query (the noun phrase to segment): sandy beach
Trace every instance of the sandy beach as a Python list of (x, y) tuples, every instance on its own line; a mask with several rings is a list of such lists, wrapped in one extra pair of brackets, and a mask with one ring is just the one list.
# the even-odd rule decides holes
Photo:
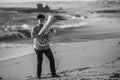
[[(59, 73), (64, 78), (61, 80), (65, 80), (64, 77), (65, 79), (64, 75), (69, 75), (65, 78), (72, 80), (72, 78), (76, 76), (81, 78), (86, 78), (91, 79), (90, 75), (95, 77), (91, 77), (94, 78), (96, 77), (94, 75), (98, 76), (98, 78), (109, 78), (109, 76), (115, 73), (120, 73), (119, 68), (119, 59), (117, 60), (117, 57), (118, 59), (120, 55), (119, 52), (120, 45), (119, 43), (120, 39), (116, 39), (101, 40), (84, 42), (68, 43), (59, 43), (53, 44), (52, 43), (51, 48), (53, 51), (55, 58), (57, 73)], [(31, 54), (28, 54), (24, 56), (16, 57), (11, 59), (0, 61), (0, 76), (4, 77), (3, 78), (3, 80), (23, 80), (30, 79), (30, 77), (34, 77), (36, 74), (36, 56), (34, 52), (35, 51), (31, 51)], [(50, 75), (47, 73), (50, 73), (49, 68), (49, 63), (46, 57), (47, 56), (43, 56), (45, 57), (43, 61), (43, 75), (41, 76), (45, 77), (47, 74), (48, 78)], [(25, 50), (30, 49), (28, 50), (32, 50), (32, 46), (31, 45), (27, 45), (28, 47), (24, 49)], [(16, 52), (18, 50), (15, 48), (14, 52)], [(18, 53), (20, 54), (21, 52), (19, 51)], [(79, 80), (77, 79), (73, 79), (74, 80)], [(21, 49), (22, 52), (23, 49)], [(116, 61), (114, 61), (115, 59)], [(74, 76), (73, 74), (74, 72)], [(46, 80), (45, 78), (44, 80)], [(10, 54), (10, 51), (9, 52)], [(112, 62), (113, 61), (115, 62)], [(82, 76), (83, 75), (85, 76)], [(100, 76), (101, 75), (103, 76)]]
[[(115, 76), (115, 74), (120, 74), (120, 17), (119, 12), (117, 13), (98, 13), (94, 11), (97, 10), (104, 10), (119, 9), (119, 6), (114, 6), (107, 8), (106, 8), (99, 6), (91, 6), (85, 3), (80, 6), (76, 7), (78, 4), (73, 8), (70, 8), (73, 6), (71, 6), (67, 9), (65, 9), (66, 13), (59, 14), (66, 18), (66, 20), (56, 22), (55, 27), (57, 28), (57, 32), (55, 40), (50, 43), (51, 48), (55, 58), (56, 69), (57, 73), (62, 76), (59, 78), (51, 78), (49, 67), (49, 62), (45, 55), (44, 56), (42, 68), (43, 68), (42, 75), (43, 79), (40, 80), (120, 80), (120, 76)], [(36, 72), (37, 64), (36, 55), (34, 51), (33, 46), (32, 39), (28, 42), (23, 40), (23, 41), (4, 42), (0, 42), (0, 80), (38, 80), (34, 77), (36, 77)], [(79, 18), (75, 16), (79, 14)]]

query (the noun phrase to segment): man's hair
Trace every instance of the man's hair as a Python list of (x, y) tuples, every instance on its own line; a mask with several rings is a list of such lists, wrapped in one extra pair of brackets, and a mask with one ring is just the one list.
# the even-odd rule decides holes
[(45, 16), (42, 14), (38, 14), (37, 17), (37, 19), (43, 19), (41, 18), (45, 19)]

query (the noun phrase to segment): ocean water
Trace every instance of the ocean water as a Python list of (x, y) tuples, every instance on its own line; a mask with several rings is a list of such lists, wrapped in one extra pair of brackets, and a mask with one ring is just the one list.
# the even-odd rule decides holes
[[(119, 13), (101, 13), (89, 14), (90, 11), (94, 11), (98, 9), (98, 10), (101, 9), (108, 9), (106, 8), (105, 8), (103, 4), (101, 5), (102, 4), (98, 5), (93, 5), (86, 2), (78, 1), (80, 2), (59, 2), (55, 1), (57, 2), (28, 2), (26, 6), (26, 3), (0, 3), (0, 7), (27, 7), (36, 8), (36, 4), (41, 3), (42, 3), (44, 7), (44, 4), (48, 4), (46, 5), (50, 6), (51, 9), (59, 9), (60, 7), (64, 10), (62, 11), (67, 11), (67, 12), (64, 16), (68, 18), (66, 22), (65, 20), (65, 24), (63, 20), (63, 25), (60, 21), (60, 25), (61, 24), (59, 28), (65, 28), (76, 27), (85, 25), (90, 23), (94, 23), (100, 21), (101, 21), (107, 18), (109, 19), (109, 18), (113, 19), (111, 18), (116, 18), (120, 19), (120, 17)], [(7, 22), (8, 23), (13, 24), (13, 26), (14, 26), (18, 24), (18, 26), (22, 24), (25, 25), (32, 23), (35, 20), (33, 20), (30, 22), (31, 19), (28, 21), (28, 19), (23, 19), (20, 21), (19, 22), (19, 18), (17, 23), (17, 18), (20, 17), (26, 18), (24, 17), (29, 16), (30, 18), (36, 17), (34, 16), (38, 14), (20, 14), (22, 13), (15, 14), (15, 13), (13, 14), (16, 15), (11, 17), (11, 21)], [(120, 8), (120, 6), (116, 5), (115, 6), (113, 5), (112, 4), (111, 9), (113, 8), (113, 9), (117, 7)], [(85, 17), (87, 16), (88, 18), (92, 18), (86, 21)], [(76, 17), (75, 15), (80, 15), (80, 17)], [(13, 19), (16, 18), (16, 22), (14, 19), (12, 22), (12, 18)], [(25, 22), (21, 22), (22, 20)], [(4, 18), (3, 16), (2, 20)], [(1, 21), (1, 17), (0, 19)], [(9, 19), (9, 16), (8, 17)], [(15, 25), (14, 24), (15, 22)], [(67, 23), (69, 24), (66, 24)]]

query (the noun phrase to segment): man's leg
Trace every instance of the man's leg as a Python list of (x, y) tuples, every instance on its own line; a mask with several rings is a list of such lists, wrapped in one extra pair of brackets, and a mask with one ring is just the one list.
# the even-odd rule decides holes
[(55, 63), (53, 55), (51, 50), (49, 49), (45, 50), (44, 51), (44, 52), (48, 59), (50, 63), (50, 69), (52, 74), (56, 73), (55, 67)]
[(44, 50), (45, 55), (46, 55), (49, 60), (50, 64), (50, 68), (52, 75), (52, 77), (60, 77), (60, 76), (56, 74), (55, 65), (55, 63), (53, 55), (51, 49), (46, 49), (48, 50)]
[(42, 69), (42, 65), (43, 57), (43, 52), (41, 51), (39, 51), (35, 49), (35, 50), (37, 57), (37, 77), (40, 78)]

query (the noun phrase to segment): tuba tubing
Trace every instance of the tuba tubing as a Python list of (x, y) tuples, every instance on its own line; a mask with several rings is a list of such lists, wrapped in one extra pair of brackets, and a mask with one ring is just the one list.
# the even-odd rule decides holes
[(47, 22), (45, 24), (38, 34), (39, 35), (40, 35), (44, 34), (55, 21), (55, 20), (54, 16), (50, 15), (49, 14)]

